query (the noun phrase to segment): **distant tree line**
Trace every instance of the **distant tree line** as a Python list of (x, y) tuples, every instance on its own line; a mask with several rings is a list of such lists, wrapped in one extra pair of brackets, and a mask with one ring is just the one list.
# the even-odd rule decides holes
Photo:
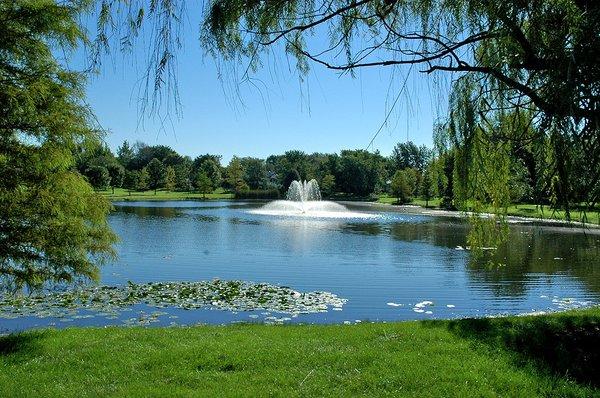
[[(367, 198), (371, 195), (386, 193), (392, 194), (400, 172), (405, 183), (398, 198), (402, 203), (419, 196), (432, 198), (439, 192), (433, 188), (435, 176), (424, 177), (433, 161), (433, 150), (424, 146), (418, 147), (411, 142), (397, 144), (391, 156), (386, 157), (377, 152), (361, 150), (343, 150), (338, 154), (318, 153), (308, 154), (294, 149), (279, 155), (271, 155), (265, 159), (234, 156), (225, 166), (220, 155), (206, 154), (193, 158), (179, 154), (170, 147), (162, 145), (147, 145), (138, 141), (132, 145), (126, 141), (117, 149), (116, 155), (105, 145), (80, 150), (76, 157), (78, 171), (86, 177), (91, 185), (98, 190), (122, 188), (132, 192), (137, 191), (158, 190), (209, 193), (219, 189), (235, 193), (239, 197), (269, 198), (283, 196), (293, 180), (317, 179), (324, 197), (342, 196)], [(424, 188), (421, 184), (430, 182), (430, 186)]]
[[(432, 199), (440, 198), (442, 207), (453, 209), (464, 195), (464, 184), (456, 184), (469, 166), (465, 163), (460, 144), (440, 146), (437, 150), (424, 146), (417, 146), (413, 142), (397, 143), (390, 156), (363, 150), (343, 150), (339, 153), (307, 153), (296, 150), (269, 156), (265, 159), (235, 156), (226, 164), (222, 164), (222, 155), (204, 154), (193, 158), (179, 154), (170, 147), (162, 145), (149, 145), (139, 142), (132, 145), (125, 140), (114, 155), (106, 145), (80, 150), (76, 157), (78, 170), (96, 190), (123, 188), (130, 192), (153, 190), (155, 194), (159, 190), (201, 193), (205, 195), (217, 190), (235, 193), (237, 198), (273, 198), (282, 197), (293, 180), (317, 180), (325, 198), (368, 198), (383, 194), (396, 198), (398, 203), (407, 203), (415, 199), (422, 199), (427, 206)], [(546, 181), (540, 171), (543, 165), (527, 148), (516, 146), (510, 153), (510, 171), (504, 187), (511, 203), (529, 202), (552, 204), (556, 197), (552, 181)]]

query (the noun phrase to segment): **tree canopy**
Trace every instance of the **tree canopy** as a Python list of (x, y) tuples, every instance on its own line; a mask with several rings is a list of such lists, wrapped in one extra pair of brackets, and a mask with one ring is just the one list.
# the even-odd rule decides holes
[(24, 286), (37, 287), (47, 281), (70, 282), (77, 278), (95, 279), (98, 275), (97, 266), (113, 254), (112, 244), (117, 240), (105, 220), (111, 204), (97, 194), (75, 168), (75, 153), (79, 147), (97, 145), (102, 133), (94, 127), (92, 116), (83, 101), (83, 75), (67, 69), (53, 57), (53, 50), (59, 46), (67, 51), (86, 39), (77, 22), (79, 14), (91, 6), (89, 1), (58, 2), (45, 0), (23, 1), (0, 0), (0, 173), (0, 275), (7, 285), (16, 288)]

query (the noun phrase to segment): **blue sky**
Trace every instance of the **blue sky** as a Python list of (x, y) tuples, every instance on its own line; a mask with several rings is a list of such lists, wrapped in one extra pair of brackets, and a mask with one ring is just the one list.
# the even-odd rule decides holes
[[(282, 51), (275, 51), (256, 75), (257, 86), (236, 83), (235, 76), (228, 73), (219, 81), (218, 71), (212, 58), (203, 55), (198, 38), (198, 20), (190, 20), (184, 26), (184, 47), (178, 55), (177, 72), (181, 105), (181, 115), (172, 117), (167, 123), (162, 123), (158, 117), (147, 114), (140, 119), (137, 101), (138, 87), (145, 61), (144, 46), (139, 46), (131, 57), (117, 55), (106, 59), (99, 75), (90, 79), (87, 92), (89, 102), (103, 127), (111, 131), (105, 140), (114, 151), (125, 139), (131, 142), (142, 141), (151, 145), (162, 144), (170, 146), (180, 153), (192, 156), (205, 153), (221, 154), (226, 163), (233, 155), (263, 157), (295, 149), (307, 152), (338, 152), (342, 149), (365, 149), (383, 122), (406, 79), (406, 86), (389, 117), (388, 122), (378, 135), (369, 149), (378, 150), (385, 155), (389, 154), (396, 143), (411, 140), (418, 144), (432, 145), (432, 125), (437, 117), (444, 114), (446, 107), (446, 91), (433, 84), (433, 78), (421, 75), (416, 68), (409, 73), (409, 69), (376, 68), (359, 70), (355, 78), (328, 70), (318, 65), (313, 65), (310, 74), (301, 82)], [(239, 88), (239, 93), (233, 93), (232, 87)]]

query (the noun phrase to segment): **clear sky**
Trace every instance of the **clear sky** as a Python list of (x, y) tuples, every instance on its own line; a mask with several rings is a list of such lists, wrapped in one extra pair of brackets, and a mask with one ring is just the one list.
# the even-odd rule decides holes
[[(184, 27), (185, 43), (178, 57), (178, 78), (181, 106), (181, 116), (173, 116), (169, 122), (163, 123), (156, 117), (145, 115), (141, 123), (137, 99), (141, 70), (145, 64), (145, 48), (137, 49), (132, 57), (123, 58), (119, 55), (106, 59), (99, 75), (92, 78), (88, 85), (88, 100), (103, 127), (111, 131), (106, 141), (114, 151), (125, 139), (130, 142), (141, 141), (151, 145), (165, 144), (182, 154), (193, 156), (205, 153), (221, 154), (226, 163), (233, 155), (263, 157), (295, 149), (307, 152), (338, 152), (342, 149), (365, 149), (386, 118), (408, 75), (405, 87), (390, 115), (387, 123), (369, 148), (388, 156), (396, 143), (411, 140), (418, 144), (432, 145), (432, 127), (434, 120), (445, 112), (447, 92), (434, 84), (432, 79), (419, 73), (415, 67), (409, 74), (409, 69), (376, 68), (359, 70), (355, 78), (314, 65), (302, 84), (293, 68), (294, 60), (288, 60), (283, 52), (275, 52), (256, 75), (256, 87), (247, 83), (237, 84), (233, 75), (229, 74), (219, 81), (218, 71), (212, 58), (203, 55), (198, 38), (198, 19), (191, 18), (199, 10), (190, 10), (191, 17)], [(239, 94), (233, 93), (232, 87), (239, 88)]]

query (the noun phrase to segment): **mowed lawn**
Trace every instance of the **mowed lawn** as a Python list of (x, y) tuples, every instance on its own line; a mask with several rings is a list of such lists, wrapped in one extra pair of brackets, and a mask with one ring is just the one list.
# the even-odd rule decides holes
[(120, 188), (116, 188), (114, 193), (110, 190), (98, 191), (112, 201), (152, 201), (181, 200), (201, 200), (206, 199), (210, 200), (229, 199), (234, 199), (234, 194), (220, 189), (211, 193), (185, 192), (175, 191), (157, 190), (156, 192), (152, 190), (146, 191), (131, 191)]
[(470, 397), (600, 396), (600, 309), (596, 308), (546, 316), (389, 323), (363, 323), (352, 325), (243, 325), (160, 328), (127, 328), (121, 327), (32, 331), (0, 338), (0, 397), (171, 396), (319, 396)]
[[(534, 204), (513, 204), (507, 207), (507, 215), (511, 216), (524, 217), (546, 220), (566, 220), (566, 214), (564, 210), (553, 209), (549, 206), (542, 206)], [(593, 210), (583, 210), (583, 206), (575, 206), (570, 212), (571, 221), (583, 222), (587, 224), (600, 224), (600, 207), (596, 206)], [(415, 198), (408, 204), (424, 207), (439, 208), (441, 201), (438, 197), (427, 202), (419, 198)], [(398, 203), (396, 198), (386, 195), (381, 195), (376, 202), (381, 203), (395, 205)], [(492, 211), (491, 208), (485, 211)]]

